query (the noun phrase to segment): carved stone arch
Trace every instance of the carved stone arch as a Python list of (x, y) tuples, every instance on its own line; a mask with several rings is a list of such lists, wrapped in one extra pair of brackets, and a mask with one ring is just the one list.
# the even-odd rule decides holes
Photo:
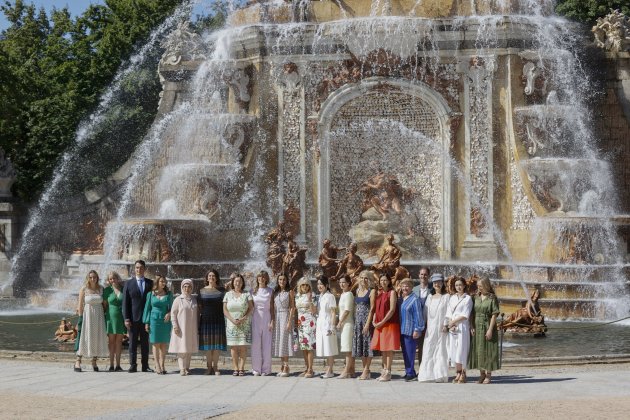
[[(452, 189), (451, 169), (449, 152), (451, 141), (451, 118), (453, 114), (445, 99), (437, 92), (423, 82), (377, 77), (365, 79), (358, 83), (347, 84), (333, 92), (321, 106), (318, 122), (318, 131), (320, 135), (320, 158), (315, 171), (317, 185), (318, 233), (318, 240), (320, 248), (324, 239), (335, 235), (331, 230), (331, 169), (332, 159), (339, 159), (338, 155), (331, 156), (331, 145), (338, 133), (331, 133), (331, 129), (335, 123), (338, 114), (354, 102), (378, 100), (380, 93), (392, 94), (405, 102), (405, 97), (409, 101), (421, 105), (433, 128), (432, 135), (426, 135), (440, 145), (438, 153), (432, 152), (436, 157), (436, 174), (440, 179), (436, 181), (440, 184), (433, 187), (440, 191), (436, 206), (439, 210), (434, 213), (434, 222), (439, 228), (439, 233), (435, 233), (435, 250), (441, 258), (450, 258), (453, 252)], [(353, 178), (355, 191), (365, 179)], [(376, 108), (382, 104), (375, 103)], [(337, 200), (334, 205), (339, 206)]]

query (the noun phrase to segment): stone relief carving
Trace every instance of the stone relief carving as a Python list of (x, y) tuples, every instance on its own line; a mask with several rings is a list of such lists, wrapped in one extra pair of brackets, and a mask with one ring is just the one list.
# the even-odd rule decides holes
[(245, 69), (236, 69), (223, 75), (223, 79), (232, 89), (234, 93), (234, 97), (235, 101), (239, 106), (242, 112), (247, 112), (248, 107), (251, 99), (251, 95), (253, 87), (252, 78), (250, 74), (251, 68)]
[(523, 67), (523, 72), (522, 79), (525, 86), (524, 91), (525, 95), (532, 97), (532, 99), (537, 100), (544, 99), (547, 93), (547, 79), (544, 70), (540, 65), (533, 62), (526, 62)]
[[(282, 175), (283, 201), (291, 206), (297, 206), (301, 205), (302, 169), (301, 131), (302, 103), (301, 79), (297, 64), (293, 63), (285, 63), (278, 73), (278, 83), (282, 90), (282, 102), (281, 115), (282, 127), (281, 131), (283, 162)], [(295, 234), (299, 233), (299, 220), (298, 228)]]
[[(473, 191), (476, 196), (479, 205), (487, 209), (491, 209), (490, 196), (491, 175), (488, 170), (491, 166), (489, 159), (492, 145), (492, 128), (489, 116), (492, 112), (489, 94), (493, 74), (497, 65), (492, 57), (473, 57), (470, 61), (470, 65), (466, 75), (468, 79), (468, 94), (470, 102), (470, 144), (469, 149), (470, 177)], [(478, 236), (482, 235), (486, 229), (486, 224), (480, 216), (482, 213), (479, 208), (472, 207), (470, 215), (470, 232)]]
[(626, 16), (617, 10), (611, 10), (611, 13), (604, 17), (596, 19), (596, 23), (592, 28), (595, 44), (599, 47), (613, 53), (625, 51), (630, 51), (630, 18)]
[(515, 230), (529, 230), (535, 217), (535, 213), (531, 204), (526, 194), (518, 169), (513, 150), (510, 147), (510, 175), (512, 199), (512, 219), (511, 228)]
[(161, 45), (165, 50), (160, 61), (160, 65), (177, 65), (182, 61), (193, 61), (206, 59), (206, 49), (201, 37), (190, 29), (190, 23), (187, 21), (183, 21), (178, 26), (166, 39)]

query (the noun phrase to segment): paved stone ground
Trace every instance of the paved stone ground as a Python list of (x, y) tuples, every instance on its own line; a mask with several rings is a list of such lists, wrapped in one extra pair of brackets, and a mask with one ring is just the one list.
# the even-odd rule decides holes
[(176, 372), (175, 365), (169, 365), (170, 374), (92, 372), (90, 368), (82, 373), (73, 372), (71, 363), (0, 359), (0, 418), (91, 418), (100, 419), (135, 418), (169, 419), (174, 418), (199, 419), (219, 416), (231, 419), (262, 418), (371, 418), (414, 417), (421, 411), (424, 418), (534, 418), (540, 416), (562, 418), (630, 418), (630, 364), (535, 367), (512, 367), (498, 371), (491, 385), (476, 385), (471, 371), (470, 383), (464, 385), (407, 383), (397, 378), (387, 384), (370, 381), (288, 377), (232, 377), (227, 369), (222, 376), (204, 376), (202, 368), (194, 368), (191, 376), (183, 377)]

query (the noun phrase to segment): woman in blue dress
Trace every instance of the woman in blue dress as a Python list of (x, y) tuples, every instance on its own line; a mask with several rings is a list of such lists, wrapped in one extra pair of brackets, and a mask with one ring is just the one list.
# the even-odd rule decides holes
[(167, 374), (164, 366), (167, 349), (167, 345), (170, 341), (171, 331), (170, 312), (173, 301), (173, 296), (167, 287), (166, 277), (156, 275), (155, 285), (152, 291), (147, 298), (144, 311), (143, 318), (146, 330), (149, 334), (149, 340), (153, 347), (153, 354), (156, 365), (155, 370), (157, 374)]
[(225, 317), (223, 313), (223, 301), (225, 294), (225, 290), (220, 279), (219, 274), (216, 270), (210, 270), (206, 275), (205, 281), (206, 285), (199, 292), (197, 300), (200, 314), (199, 325), (199, 350), (206, 353), (207, 368), (206, 375), (220, 375), (218, 364), (219, 356), (222, 351), (226, 351), (227, 347)]

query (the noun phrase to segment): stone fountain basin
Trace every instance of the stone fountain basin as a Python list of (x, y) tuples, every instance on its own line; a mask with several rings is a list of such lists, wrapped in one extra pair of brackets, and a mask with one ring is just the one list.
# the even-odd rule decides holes
[[(605, 161), (591, 159), (543, 158), (520, 160), (521, 167), (525, 170), (534, 190), (540, 198), (539, 192), (545, 192), (554, 199), (559, 201), (559, 206), (556, 210), (560, 212), (579, 212), (582, 200), (588, 198), (596, 200), (600, 190), (598, 183), (598, 174), (608, 171), (608, 166)], [(588, 192), (589, 196), (585, 197)]]
[(148, 262), (164, 262), (222, 260), (245, 259), (249, 255), (250, 247), (247, 239), (251, 233), (243, 229), (234, 229), (224, 230), (216, 228), (211, 220), (200, 218), (141, 218), (125, 220), (119, 224), (113, 223), (107, 227), (120, 229), (121, 248), (118, 257), (123, 260), (132, 261), (138, 259), (143, 259)]

